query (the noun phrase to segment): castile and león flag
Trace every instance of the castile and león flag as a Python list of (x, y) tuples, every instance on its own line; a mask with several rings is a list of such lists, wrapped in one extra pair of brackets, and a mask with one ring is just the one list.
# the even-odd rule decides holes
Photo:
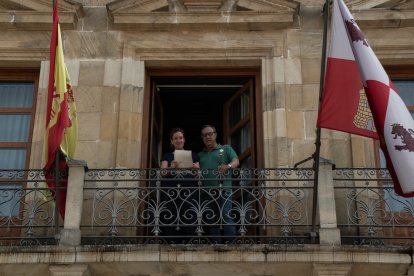
[(348, 9), (342, 0), (335, 0), (334, 2), (331, 26), (331, 41), (325, 76), (324, 92), (319, 110), (317, 126), (321, 128), (327, 128), (364, 136), (380, 140), (380, 146), (384, 153), (389, 171), (394, 181), (394, 188), (397, 194), (406, 197), (414, 196), (414, 121), (404, 102), (399, 95), (391, 81)]

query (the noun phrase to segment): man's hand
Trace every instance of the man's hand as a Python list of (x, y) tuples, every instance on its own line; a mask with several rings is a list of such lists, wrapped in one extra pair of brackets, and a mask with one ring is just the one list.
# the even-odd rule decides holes
[(226, 172), (229, 168), (230, 170), (230, 167), (228, 165), (224, 164), (220, 165), (219, 164), (218, 170), (220, 174), (221, 172), (221, 174)]

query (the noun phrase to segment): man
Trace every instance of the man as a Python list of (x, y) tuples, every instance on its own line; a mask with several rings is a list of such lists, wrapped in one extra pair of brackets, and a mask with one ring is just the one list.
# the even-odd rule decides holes
[(232, 192), (231, 188), (232, 184), (232, 180), (221, 180), (221, 178), (231, 178), (231, 169), (239, 167), (239, 162), (237, 154), (230, 145), (221, 145), (216, 142), (217, 136), (217, 132), (215, 127), (211, 125), (204, 125), (201, 130), (201, 136), (205, 146), (204, 150), (199, 153), (201, 169), (208, 169), (207, 175), (203, 175), (205, 180), (203, 183), (204, 193), (202, 198), (204, 202), (208, 202), (208, 209), (204, 214), (205, 222), (215, 225), (208, 228), (208, 235), (213, 236), (212, 242), (221, 243), (219, 236), (221, 236), (219, 225), (224, 224), (223, 233), (226, 236), (236, 236), (236, 228), (231, 214), (232, 204)]

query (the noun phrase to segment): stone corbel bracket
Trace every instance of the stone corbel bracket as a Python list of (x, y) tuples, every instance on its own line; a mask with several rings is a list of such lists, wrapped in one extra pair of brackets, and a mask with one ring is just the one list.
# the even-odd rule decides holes
[[(51, 30), (52, 27), (53, 13), (52, 1), (48, 0), (27, 0), (23, 1), (19, 0), (10, 0), (0, 6), (0, 28), (4, 30), (10, 29), (29, 30)], [(83, 11), (82, 4), (76, 2), (72, 0), (61, 0), (59, 3), (59, 21), (62, 29), (75, 29), (79, 19), (83, 17)]]
[(241, 0), (237, 1), (237, 6), (230, 11), (224, 11), (220, 9), (220, 5), (214, 6), (207, 0), (197, 5), (197, 7), (191, 6), (190, 1), (182, 0), (186, 9), (182, 12), (173, 12), (169, 10), (168, 3), (164, 0), (142, 1), (119, 0), (114, 2), (107, 4), (108, 13), (115, 29), (130, 30), (155, 31), (153, 30), (165, 31), (177, 29), (203, 30), (210, 29), (253, 30), (279, 29), (283, 28), (297, 26), (298, 22), (297, 18), (300, 5), (298, 2), (289, 0)]

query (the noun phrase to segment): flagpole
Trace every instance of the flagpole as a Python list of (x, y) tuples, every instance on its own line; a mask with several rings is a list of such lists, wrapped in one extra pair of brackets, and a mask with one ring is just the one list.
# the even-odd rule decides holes
[[(321, 129), (319, 126), (316, 131), (316, 138), (315, 145), (316, 147), (314, 157), (314, 162), (313, 166), (315, 171), (313, 193), (312, 221), (311, 237), (313, 243), (315, 242), (316, 234), (316, 215), (318, 195), (319, 166), (320, 158), (321, 136)], [(322, 99), (324, 86), (325, 76), (326, 59), (327, 39), (328, 26), (329, 10), (330, 7), (329, 2), (331, 0), (326, 0), (323, 7), (324, 17), (324, 24), (323, 35), (322, 50), (321, 65), (320, 76), (319, 99), (319, 109), (320, 107), (320, 103)]]
[[(60, 176), (59, 178), (60, 170), (60, 155), (60, 145), (55, 155), (55, 219), (55, 232), (58, 236), (59, 230), (59, 215), (60, 211), (59, 209), (60, 203), (59, 204), (60, 197), (59, 199), (60, 189)], [(56, 7), (56, 0), (53, 0), (53, 14)], [(55, 19), (53, 15), (52, 24), (53, 26)]]

